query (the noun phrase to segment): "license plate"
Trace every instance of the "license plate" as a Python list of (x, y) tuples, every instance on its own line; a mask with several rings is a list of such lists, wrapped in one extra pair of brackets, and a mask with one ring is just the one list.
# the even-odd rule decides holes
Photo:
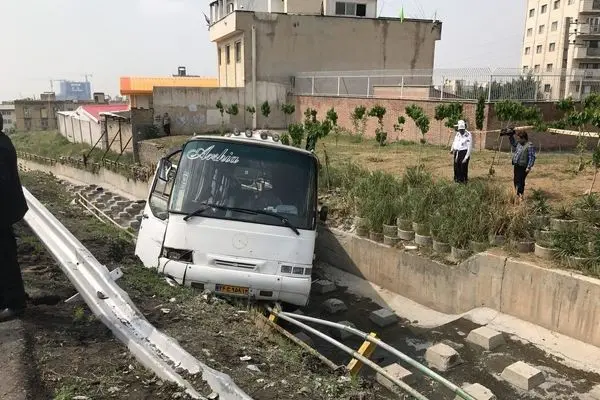
[(216, 285), (215, 288), (216, 292), (233, 295), (248, 295), (249, 289), (250, 288), (244, 287), (233, 286), (227, 285)]

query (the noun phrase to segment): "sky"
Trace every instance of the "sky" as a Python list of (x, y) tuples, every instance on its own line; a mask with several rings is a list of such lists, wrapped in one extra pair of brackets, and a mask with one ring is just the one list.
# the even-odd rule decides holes
[[(41, 92), (50, 90), (50, 79), (85, 80), (84, 75), (91, 74), (92, 90), (118, 96), (119, 76), (141, 75), (160, 76), (175, 74), (179, 65), (186, 66), (189, 74), (216, 76), (216, 52), (214, 43), (210, 42), (203, 12), (209, 14), (209, 0), (0, 0), (0, 27), (3, 33), (0, 43), (0, 100), (38, 96)], [(526, 4), (518, 0), (378, 0), (381, 16), (397, 16), (403, 6), (406, 18), (437, 18), (443, 22), (442, 40), (437, 43), (435, 68), (519, 67)]]

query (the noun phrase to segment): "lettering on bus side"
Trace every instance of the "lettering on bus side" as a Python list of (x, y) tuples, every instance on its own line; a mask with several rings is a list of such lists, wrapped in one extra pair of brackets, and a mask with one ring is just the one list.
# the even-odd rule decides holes
[(224, 150), (220, 153), (213, 153), (214, 145), (205, 149), (201, 148), (193, 149), (188, 151), (186, 155), (188, 159), (193, 160), (209, 161), (226, 163), (235, 164), (239, 163), (239, 157), (235, 155), (227, 149)]

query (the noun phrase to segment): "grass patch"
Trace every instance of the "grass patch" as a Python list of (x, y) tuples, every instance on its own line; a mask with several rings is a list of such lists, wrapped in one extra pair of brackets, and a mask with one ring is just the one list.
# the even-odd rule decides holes
[[(35, 131), (31, 132), (21, 132), (9, 135), (17, 151), (29, 153), (44, 157), (56, 159), (63, 157), (68, 157), (81, 158), (90, 152), (91, 146), (87, 144), (69, 142), (66, 138), (56, 131)], [(104, 158), (113, 161), (118, 161), (124, 164), (133, 164), (133, 158), (131, 154), (125, 153), (119, 157), (117, 152), (109, 151)], [(96, 147), (90, 154), (88, 159), (93, 162), (98, 162), (102, 160), (105, 150)]]

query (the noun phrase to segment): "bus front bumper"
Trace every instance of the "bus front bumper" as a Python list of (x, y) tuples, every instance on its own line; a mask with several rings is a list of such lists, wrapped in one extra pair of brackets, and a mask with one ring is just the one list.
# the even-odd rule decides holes
[(290, 276), (274, 275), (241, 270), (186, 263), (165, 258), (161, 258), (159, 262), (159, 272), (172, 278), (182, 285), (195, 287), (201, 289), (207, 289), (221, 295), (250, 298), (260, 300), (268, 300), (279, 301), (303, 307), (308, 304), (311, 285), (311, 276), (294, 277)]

